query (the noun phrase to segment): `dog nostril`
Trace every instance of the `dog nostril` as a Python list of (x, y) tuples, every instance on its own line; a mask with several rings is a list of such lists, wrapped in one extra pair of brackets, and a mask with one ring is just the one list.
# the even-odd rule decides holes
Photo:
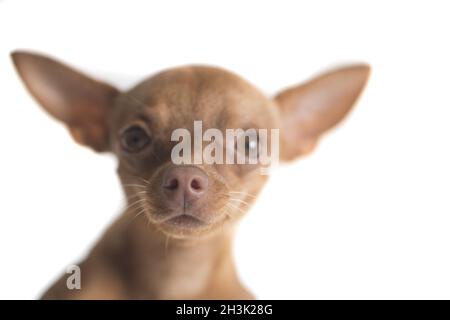
[(201, 182), (197, 179), (193, 178), (190, 184), (190, 186), (191, 188), (196, 191), (201, 191), (203, 188)]
[(178, 180), (175, 178), (171, 179), (170, 179), (166, 185), (163, 187), (169, 190), (176, 190), (178, 188), (179, 184)]

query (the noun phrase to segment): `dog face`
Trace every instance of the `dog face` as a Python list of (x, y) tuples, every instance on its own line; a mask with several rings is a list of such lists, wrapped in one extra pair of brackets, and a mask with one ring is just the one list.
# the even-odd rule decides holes
[[(201, 123), (202, 132), (226, 133), (230, 129), (255, 130), (253, 135), (243, 136), (243, 148), (237, 148), (240, 137), (236, 135), (236, 140), (222, 141), (214, 152), (214, 157), (220, 151), (224, 157), (232, 153), (232, 160), (240, 154), (245, 160), (252, 154), (258, 161), (259, 130), (280, 130), (280, 139), (276, 142), (271, 135), (267, 135), (269, 146), (279, 143), (280, 152), (282, 160), (290, 160), (310, 152), (316, 144), (320, 135), (338, 123), (349, 111), (363, 88), (368, 76), (369, 68), (363, 65), (348, 67), (328, 73), (305, 84), (285, 90), (273, 99), (268, 98), (246, 81), (234, 74), (217, 68), (194, 66), (171, 69), (149, 78), (127, 92), (120, 92), (107, 84), (96, 81), (49, 58), (30, 53), (18, 52), (13, 54), (13, 60), (21, 76), (31, 93), (48, 112), (58, 119), (65, 122), (75, 140), (96, 150), (113, 152), (119, 160), (118, 173), (128, 199), (130, 211), (137, 215), (144, 214), (152, 224), (168, 235), (180, 238), (196, 237), (210, 234), (232, 223), (246, 212), (268, 177), (260, 173), (261, 163), (212, 162), (205, 159), (208, 153), (203, 152), (209, 145), (203, 135), (196, 142), (201, 151), (193, 144), (182, 152), (189, 154), (184, 164), (174, 163), (174, 150), (179, 142), (173, 139), (174, 132), (181, 128), (189, 136), (183, 136), (181, 140), (196, 138), (196, 124)], [(211, 137), (207, 140), (212, 141), (218, 136)]]
[(174, 165), (171, 155), (176, 142), (171, 140), (172, 133), (179, 128), (187, 129), (190, 137), (194, 136), (194, 121), (201, 121), (203, 131), (213, 128), (222, 132), (234, 128), (278, 128), (279, 119), (272, 101), (266, 98), (255, 88), (235, 75), (219, 69), (204, 67), (184, 67), (163, 72), (145, 81), (134, 88), (118, 97), (111, 112), (110, 123), (111, 148), (119, 159), (119, 174), (129, 198), (135, 197), (143, 203), (142, 209), (153, 223), (169, 234), (186, 236), (191, 234), (208, 233), (240, 215), (253, 200), (255, 194), (259, 192), (266, 178), (258, 172), (258, 165), (240, 164), (198, 164)]

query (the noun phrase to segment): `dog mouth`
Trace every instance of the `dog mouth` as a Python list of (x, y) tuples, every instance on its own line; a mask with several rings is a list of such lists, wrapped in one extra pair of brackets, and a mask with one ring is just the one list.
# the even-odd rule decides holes
[(196, 237), (205, 236), (215, 231), (220, 224), (221, 226), (224, 221), (224, 217), (222, 214), (212, 215), (215, 217), (204, 217), (201, 210), (199, 211), (181, 210), (179, 211), (173, 211), (170, 213), (163, 219), (156, 223), (157, 227), (167, 235), (177, 238)]
[(170, 218), (164, 221), (163, 223), (169, 226), (177, 228), (183, 228), (194, 229), (206, 226), (207, 224), (206, 222), (194, 216), (187, 214), (180, 214), (180, 215)]

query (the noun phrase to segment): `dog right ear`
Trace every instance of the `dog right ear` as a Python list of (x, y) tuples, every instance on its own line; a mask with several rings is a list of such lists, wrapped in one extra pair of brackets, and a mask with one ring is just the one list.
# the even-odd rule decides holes
[(120, 91), (109, 85), (95, 80), (72, 69), (67, 66), (48, 57), (28, 52), (17, 51), (10, 54), (21, 78), (32, 95), (45, 110), (56, 118), (64, 122), (69, 128), (71, 134), (77, 142), (90, 147), (97, 151), (106, 151), (110, 149), (109, 142), (107, 116), (114, 99)]

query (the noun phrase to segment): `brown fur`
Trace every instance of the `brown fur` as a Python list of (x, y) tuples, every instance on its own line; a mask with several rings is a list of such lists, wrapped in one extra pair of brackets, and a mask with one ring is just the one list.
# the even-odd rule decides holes
[[(203, 120), (203, 129), (217, 128), (224, 132), (226, 128), (279, 128), (281, 132), (281, 154), (284, 160), (290, 160), (310, 152), (322, 133), (334, 126), (348, 113), (361, 91), (368, 76), (369, 67), (362, 65), (349, 67), (330, 72), (303, 85), (284, 91), (274, 99), (267, 98), (254, 87), (236, 75), (218, 68), (193, 66), (171, 69), (149, 78), (127, 92), (121, 92), (107, 84), (96, 81), (52, 59), (32, 53), (16, 52), (12, 56), (20, 75), (33, 96), (53, 116), (66, 123), (75, 140), (96, 150), (113, 152), (119, 159), (118, 172), (130, 205), (120, 217), (107, 231), (80, 266), (82, 273), (82, 290), (67, 290), (65, 274), (42, 296), (46, 299), (248, 299), (253, 297), (241, 284), (236, 274), (231, 251), (235, 222), (246, 212), (268, 178), (259, 172), (258, 165), (199, 165), (195, 167), (205, 173), (209, 182), (207, 191), (199, 203), (192, 207), (195, 216), (205, 222), (201, 226), (167, 224), (166, 217), (175, 213), (161, 186), (164, 175), (174, 167), (170, 158), (170, 152), (175, 143), (170, 141), (172, 130), (184, 127), (192, 132), (194, 120)], [(151, 139), (150, 145), (137, 153), (125, 152), (121, 144), (121, 134), (132, 125), (142, 127)]]

